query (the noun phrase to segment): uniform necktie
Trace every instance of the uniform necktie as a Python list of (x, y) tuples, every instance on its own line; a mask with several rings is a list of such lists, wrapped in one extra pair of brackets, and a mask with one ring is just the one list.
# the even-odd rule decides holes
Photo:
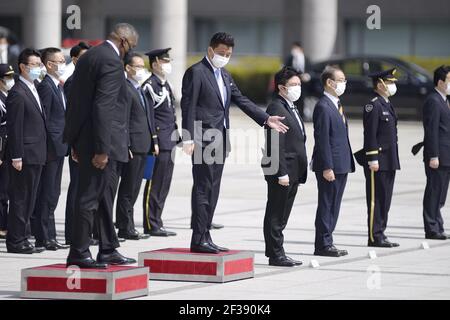
[(338, 104), (339, 112), (341, 116), (344, 123), (345, 125), (346, 121), (344, 113), (342, 104), (341, 104), (340, 100), (338, 100)]

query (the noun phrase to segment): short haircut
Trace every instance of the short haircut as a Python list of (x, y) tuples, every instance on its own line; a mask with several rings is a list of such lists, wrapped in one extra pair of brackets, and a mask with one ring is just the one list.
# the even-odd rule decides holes
[(294, 46), (302, 48), (302, 46), (301, 42), (297, 41), (294, 41), (292, 44), (292, 46)]
[(213, 49), (217, 48), (220, 44), (223, 44), (229, 47), (234, 47), (235, 44), (233, 36), (227, 33), (223, 32), (217, 32), (211, 38), (209, 46), (213, 48)]
[(434, 72), (434, 78), (433, 76), (434, 81), (434, 85), (437, 86), (439, 80), (444, 81), (446, 80), (447, 75), (450, 71), (450, 67), (442, 65), (443, 66), (438, 67)]
[(132, 65), (133, 59), (133, 58), (137, 57), (143, 59), (144, 59), (143, 55), (140, 54), (136, 52), (130, 52), (125, 56), (124, 61), (124, 66), (131, 65)]
[(79, 42), (78, 44), (71, 48), (70, 53), (71, 58), (76, 57), (78, 58), (81, 52), (81, 51), (90, 49), (91, 46), (87, 44), (84, 42)]
[(327, 65), (324, 69), (320, 77), (321, 83), (324, 88), (328, 79), (335, 80), (335, 73), (339, 71), (342, 71), (339, 67), (335, 65), (331, 66), (332, 65)]
[(20, 71), (20, 64), (24, 64), (27, 65), (28, 63), (29, 57), (34, 56), (41, 58), (39, 57), (41, 57), (40, 53), (36, 50), (31, 48), (26, 48), (19, 54), (18, 61), (18, 66)]
[(138, 33), (134, 27), (133, 25), (126, 23), (117, 23), (113, 28), (113, 29), (109, 35), (108, 39), (114, 39), (118, 40), (124, 38), (127, 40), (130, 40), (130, 38), (135, 38), (137, 41), (138, 37)]
[(301, 74), (291, 67), (286, 66), (276, 73), (274, 78), (275, 84), (275, 92), (279, 92), (278, 86), (281, 85), (285, 86), (289, 80), (290, 79), (295, 76), (300, 77)]
[(44, 65), (46, 65), (49, 60), (51, 60), (54, 54), (57, 53), (61, 52), (61, 49), (53, 47), (49, 47), (42, 50), (41, 51), (41, 58)]

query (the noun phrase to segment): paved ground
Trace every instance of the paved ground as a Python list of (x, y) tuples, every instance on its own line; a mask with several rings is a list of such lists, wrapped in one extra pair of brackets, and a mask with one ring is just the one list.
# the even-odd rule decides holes
[[(222, 284), (150, 281), (150, 295), (144, 299), (357, 299), (450, 299), (450, 241), (428, 241), (431, 248), (426, 250), (420, 248), (424, 238), (421, 208), (425, 179), (421, 157), (413, 157), (410, 152), (411, 146), (422, 139), (422, 128), (419, 122), (400, 122), (399, 127), (399, 139), (402, 170), (398, 173), (387, 233), (390, 239), (401, 244), (400, 248), (375, 250), (379, 258), (372, 260), (368, 258), (366, 216), (363, 171), (359, 167), (356, 173), (350, 175), (335, 236), (336, 246), (349, 250), (349, 255), (341, 258), (313, 257), (314, 223), (317, 196), (315, 179), (311, 173), (308, 182), (300, 188), (285, 234), (285, 248), (288, 255), (304, 262), (304, 266), (285, 269), (268, 266), (264, 253), (262, 226), (266, 197), (266, 186), (255, 157), (260, 147), (257, 137), (233, 141), (233, 155), (251, 151), (247, 160), (255, 159), (252, 164), (236, 164), (230, 159), (225, 168), (221, 194), (216, 213), (215, 222), (225, 224), (225, 229), (213, 231), (214, 242), (235, 249), (243, 249), (255, 252), (255, 279)], [(190, 191), (192, 180), (187, 157), (180, 154), (164, 215), (167, 228), (178, 232), (178, 236), (169, 238), (154, 238), (138, 241), (128, 241), (122, 244), (121, 252), (135, 258), (140, 251), (169, 247), (186, 247), (190, 240)], [(64, 262), (67, 251), (47, 252), (31, 256), (7, 255), (3, 240), (0, 244), (0, 299), (17, 299), (20, 287), (20, 269), (28, 267)], [(58, 232), (63, 236), (64, 208), (68, 183), (68, 169), (66, 165), (64, 177), (63, 190), (56, 215)], [(360, 120), (350, 121), (351, 142), (355, 152), (362, 146), (362, 125)], [(257, 129), (256, 125), (237, 110), (233, 110), (232, 126), (236, 129)], [(313, 140), (311, 123), (307, 125), (309, 157), (312, 152)], [(141, 197), (139, 198), (135, 217), (139, 227), (142, 227)], [(322, 266), (316, 269), (309, 267), (311, 259), (317, 259)], [(444, 210), (444, 216), (449, 221), (449, 205)]]

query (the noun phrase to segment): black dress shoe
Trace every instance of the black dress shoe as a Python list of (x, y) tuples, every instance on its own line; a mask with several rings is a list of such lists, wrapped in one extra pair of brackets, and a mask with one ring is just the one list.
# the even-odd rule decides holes
[(330, 247), (320, 250), (316, 250), (314, 253), (314, 255), (319, 256), (336, 257), (340, 257), (341, 255), (341, 253), (334, 247)]
[(425, 236), (426, 239), (439, 240), (447, 240), (448, 238), (448, 236), (444, 233), (438, 233), (436, 234), (429, 234)]
[(218, 254), (220, 251), (214, 247), (209, 243), (207, 242), (206, 242), (196, 245), (191, 245), (191, 249), (190, 247), (191, 252), (198, 253), (207, 253)]
[(55, 243), (52, 242), (48, 240), (41, 241), (37, 240), (35, 242), (35, 248), (37, 249), (41, 249), (45, 250), (54, 251), (58, 250), (58, 248)]
[(70, 247), (70, 245), (63, 244), (59, 242), (55, 239), (51, 239), (50, 241), (59, 249), (69, 249)]
[(20, 244), (22, 245), (8, 245), (7, 243), (7, 251), (8, 253), (21, 254), (30, 254), (37, 253), (35, 248), (33, 247), (35, 246), (29, 246), (28, 244), (24, 243)]
[(386, 239), (384, 239), (382, 240), (373, 242), (369, 240), (368, 242), (368, 246), (371, 247), (375, 247), (390, 248), (397, 247), (400, 245), (397, 243), (393, 243)]
[(135, 259), (125, 257), (122, 255), (116, 250), (115, 250), (111, 253), (101, 253), (99, 252), (97, 256), (97, 261), (100, 262), (112, 265), (124, 265), (137, 263)]
[(211, 229), (220, 229), (224, 228), (224, 225), (215, 223), (211, 223)]
[(303, 263), (301, 261), (295, 260), (288, 256), (285, 256), (286, 259), (293, 262), (295, 265), (302, 265)]
[(211, 246), (216, 249), (222, 252), (226, 252), (231, 251), (227, 248), (223, 247), (221, 247), (215, 244), (211, 241), (209, 241), (210, 246)]
[(293, 267), (297, 264), (293, 263), (295, 262), (286, 258), (288, 257), (282, 256), (277, 257), (269, 258), (269, 265), (273, 266), (288, 267)]
[(338, 249), (333, 245), (332, 244), (331, 248), (338, 251), (340, 255), (340, 256), (344, 256), (348, 255), (348, 251), (346, 250), (342, 250)]
[(170, 236), (176, 236), (177, 234), (176, 232), (170, 231), (166, 229), (163, 227), (161, 227), (160, 230), (165, 232)]
[(154, 229), (150, 230), (145, 234), (151, 235), (149, 236), (164, 237), (169, 237), (170, 235), (169, 233), (161, 228), (159, 229)]
[(68, 258), (66, 264), (67, 267), (72, 266), (77, 266), (83, 269), (83, 268), (90, 269), (105, 269), (109, 266), (106, 263), (98, 262), (90, 257), (86, 258), (80, 259), (74, 259)]

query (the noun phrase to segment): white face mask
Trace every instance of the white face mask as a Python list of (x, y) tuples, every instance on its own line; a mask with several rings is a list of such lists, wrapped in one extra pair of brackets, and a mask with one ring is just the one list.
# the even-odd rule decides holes
[(166, 62), (168, 63), (163, 63), (161, 64), (161, 68), (164, 74), (167, 75), (171, 74), (172, 72), (172, 66), (170, 62)]
[(287, 87), (287, 93), (286, 95), (288, 100), (292, 102), (298, 101), (297, 100), (300, 98), (301, 94), (301, 87), (300, 85), (296, 85), (296, 86)]
[(450, 81), (447, 85), (446, 90), (446, 94), (449, 95), (450, 95)]
[(5, 87), (6, 91), (12, 90), (11, 89), (14, 85), (15, 84), (15, 80), (13, 79), (6, 79), (8, 80), (3, 80), (5, 84)]
[(228, 63), (230, 59), (214, 53), (214, 55), (211, 62), (215, 67), (220, 69), (221, 68), (225, 67)]
[(389, 97), (390, 96), (396, 95), (395, 94), (397, 90), (396, 84), (392, 83), (393, 84), (388, 84), (386, 85)]
[(141, 69), (137, 70), (135, 75), (133, 77), (134, 80), (140, 84), (141, 84), (146, 80), (148, 79), (150, 75), (148, 71), (145, 69)]
[(336, 94), (338, 95), (336, 96), (340, 96), (345, 92), (346, 88), (346, 83), (344, 82), (336, 82), (337, 87), (334, 89)]
[(59, 64), (57, 64), (58, 67), (55, 73), (56, 73), (58, 77), (60, 77), (64, 75), (66, 70), (66, 65), (63, 63)]

